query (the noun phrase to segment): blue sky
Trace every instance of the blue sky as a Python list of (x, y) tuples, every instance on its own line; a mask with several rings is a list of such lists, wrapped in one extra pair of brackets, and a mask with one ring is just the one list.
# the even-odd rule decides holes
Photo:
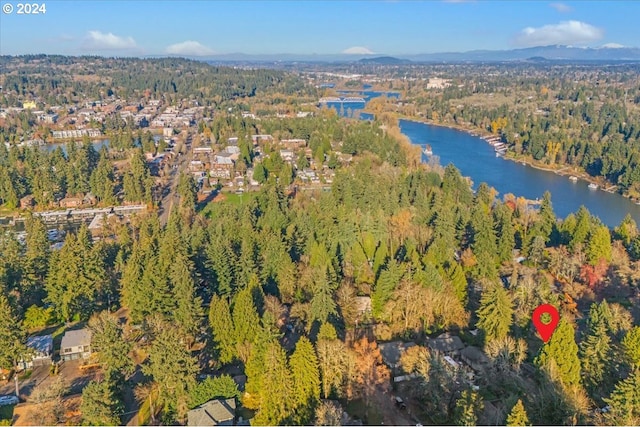
[(637, 21), (640, 11), (640, 1), (589, 1), (573, 2), (461, 0), (403, 1), (394, 0), (364, 1), (260, 1), (132, 1), (122, 0), (100, 1), (33, 0), (47, 5), (45, 15), (17, 15), (18, 0), (0, 0), (4, 9), (8, 3), (13, 6), (12, 14), (0, 13), (0, 54), (52, 53), (77, 55), (88, 54), (119, 56), (165, 55), (205, 56), (240, 52), (250, 54), (336, 54), (340, 52), (390, 54), (395, 55), (483, 49), (507, 49), (537, 45), (560, 44), (579, 46), (640, 46), (640, 32)]

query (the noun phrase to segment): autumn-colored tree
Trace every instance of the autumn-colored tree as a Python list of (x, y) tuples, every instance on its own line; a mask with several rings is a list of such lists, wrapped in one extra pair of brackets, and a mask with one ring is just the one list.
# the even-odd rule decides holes
[[(366, 407), (369, 407), (371, 399), (377, 388), (385, 390), (389, 387), (390, 372), (384, 363), (379, 349), (375, 341), (370, 341), (366, 338), (362, 338), (354, 343), (353, 350), (355, 357), (355, 366), (356, 370), (355, 385), (356, 395), (362, 396)], [(368, 414), (368, 408), (365, 413)]]

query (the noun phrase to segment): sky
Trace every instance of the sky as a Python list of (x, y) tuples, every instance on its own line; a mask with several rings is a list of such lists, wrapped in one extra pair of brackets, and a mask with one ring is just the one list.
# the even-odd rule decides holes
[(232, 53), (322, 55), (345, 53), (403, 55), (442, 52), (462, 52), (480, 49), (497, 50), (557, 44), (576, 46), (640, 47), (640, 31), (637, 20), (640, 15), (640, 1), (568, 1), (560, 2), (505, 0), (442, 0), (420, 1), (387, 0), (369, 1), (315, 1), (311, 0), (271, 1), (264, 0), (242, 1), (201, 0), (197, 1), (63, 0), (32, 0), (47, 7), (44, 14), (18, 14), (19, 0), (0, 0), (0, 55), (41, 54), (136, 56), (159, 55), (208, 56)]

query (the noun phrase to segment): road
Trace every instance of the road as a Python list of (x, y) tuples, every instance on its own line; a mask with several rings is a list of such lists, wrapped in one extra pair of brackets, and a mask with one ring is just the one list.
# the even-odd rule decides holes
[(171, 163), (171, 169), (169, 177), (169, 181), (164, 187), (162, 193), (162, 198), (159, 207), (159, 220), (161, 225), (164, 226), (168, 221), (170, 213), (174, 206), (179, 204), (179, 196), (177, 193), (177, 188), (180, 174), (187, 170), (188, 164), (192, 157), (191, 150), (191, 135), (189, 135), (186, 140), (185, 147), (186, 154), (179, 155)]

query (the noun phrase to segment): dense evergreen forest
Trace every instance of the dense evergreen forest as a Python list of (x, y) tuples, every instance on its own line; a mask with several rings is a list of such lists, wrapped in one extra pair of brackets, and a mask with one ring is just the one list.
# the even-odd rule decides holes
[[(122, 423), (126, 396), (131, 389), (145, 408), (150, 424), (184, 423), (188, 411), (214, 398), (231, 398), (251, 414), (253, 425), (302, 424), (339, 425), (343, 409), (367, 423), (379, 423), (391, 395), (401, 389), (415, 416), (424, 423), (439, 425), (507, 424), (512, 425), (640, 424), (640, 232), (630, 216), (612, 231), (583, 208), (561, 221), (554, 214), (551, 194), (547, 193), (537, 209), (512, 194), (499, 199), (493, 189), (482, 183), (475, 192), (452, 164), (444, 167), (419, 164), (417, 155), (400, 135), (395, 121), (352, 122), (321, 110), (313, 117), (253, 120), (219, 112), (198, 130), (218, 140), (240, 134), (241, 160), (253, 155), (242, 135), (268, 132), (279, 138), (304, 138), (318, 161), (339, 151), (353, 156), (351, 162), (334, 162), (335, 178), (329, 190), (298, 191), (290, 186), (291, 168), (267, 145), (262, 188), (235, 201), (197, 204), (195, 185), (179, 186), (180, 203), (163, 227), (154, 210), (125, 222), (108, 223), (104, 239), (94, 240), (86, 226), (68, 235), (61, 249), (51, 249), (45, 224), (36, 216), (28, 215), (24, 244), (11, 233), (0, 235), (0, 367), (9, 367), (24, 353), (27, 334), (53, 326), (88, 325), (101, 373), (82, 390), (81, 417), (87, 425), (112, 425)], [(66, 154), (59, 149), (50, 154), (27, 147), (0, 148), (0, 193), (6, 205), (25, 193), (44, 198), (53, 193), (93, 190), (103, 201), (123, 191), (124, 197), (154, 203), (153, 184), (140, 147), (123, 147), (129, 166), (116, 174), (106, 149), (98, 153), (88, 145), (69, 145)], [(426, 343), (446, 331), (481, 350), (488, 360), (473, 382)], [(544, 345), (531, 324), (531, 312), (543, 302), (555, 305), (562, 318), (552, 338)], [(379, 344), (394, 340), (417, 343), (401, 356), (398, 368), (411, 379), (401, 386), (392, 381), (393, 372), (383, 361)], [(140, 81), (117, 85), (140, 90), (157, 79), (142, 75), (146, 67), (162, 61), (183, 65), (182, 60), (96, 60), (112, 64), (116, 80), (118, 61), (139, 71)], [(57, 389), (37, 401), (44, 425), (65, 420), (58, 409), (64, 391)], [(271, 71), (233, 71), (242, 80), (274, 79)], [(239, 369), (247, 378), (242, 391), (229, 373)], [(76, 59), (33, 57), (52, 66)], [(204, 80), (184, 77), (184, 85), (205, 86)], [(491, 121), (504, 116), (517, 123), (509, 110), (500, 111)]]

